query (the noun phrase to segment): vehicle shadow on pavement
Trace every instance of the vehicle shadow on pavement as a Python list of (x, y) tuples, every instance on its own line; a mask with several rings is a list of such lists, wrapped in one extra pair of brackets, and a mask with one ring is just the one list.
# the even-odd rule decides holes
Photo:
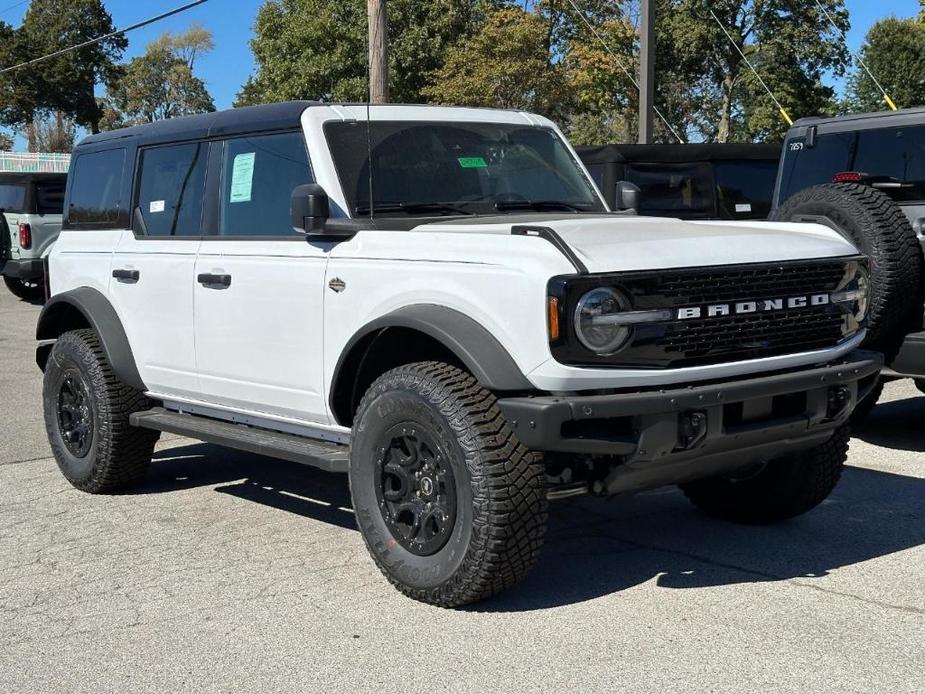
[[(786, 523), (768, 527), (739, 526), (711, 519), (693, 508), (677, 490), (667, 489), (632, 497), (580, 498), (552, 503), (545, 549), (534, 571), (521, 585), (469, 609), (481, 612), (528, 611), (582, 602), (655, 580), (659, 587), (678, 589), (822, 577), (833, 570), (925, 544), (925, 479), (848, 466), (834, 494), (819, 509)], [(158, 451), (146, 484), (134, 493), (158, 493), (214, 485), (216, 491), (347, 529), (356, 530), (346, 478), (307, 467), (204, 444), (198, 444)]]
[(923, 435), (922, 427), (925, 420), (925, 396), (879, 403), (861, 426), (854, 427), (853, 436), (871, 444), (890, 449), (917, 452), (925, 452), (925, 435)]

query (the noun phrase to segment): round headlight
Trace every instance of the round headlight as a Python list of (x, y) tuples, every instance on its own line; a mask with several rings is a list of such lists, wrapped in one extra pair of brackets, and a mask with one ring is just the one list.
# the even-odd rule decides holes
[(577, 337), (584, 346), (599, 355), (608, 355), (617, 351), (625, 345), (631, 334), (631, 328), (614, 320), (616, 314), (628, 311), (630, 307), (629, 301), (622, 293), (610, 288), (597, 288), (583, 295), (577, 304), (574, 321)]
[(857, 271), (856, 278), (857, 298), (855, 312), (855, 319), (860, 323), (863, 321), (867, 314), (869, 307), (870, 283), (870, 276), (868, 271), (863, 266), (859, 266)]

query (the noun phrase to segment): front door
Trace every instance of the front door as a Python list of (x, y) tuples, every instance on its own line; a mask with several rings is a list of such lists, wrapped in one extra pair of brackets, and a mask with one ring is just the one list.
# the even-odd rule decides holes
[(195, 337), (197, 366), (202, 401), (251, 413), (299, 421), (326, 423), (329, 419), (323, 395), (322, 348), (323, 283), (330, 244), (308, 242), (305, 236), (294, 231), (290, 219), (290, 196), (296, 186), (314, 181), (301, 132), (245, 136), (212, 143), (222, 147), (221, 157), (213, 156), (214, 167), (220, 169), (212, 179), (218, 186), (216, 228), (203, 239), (195, 269)]

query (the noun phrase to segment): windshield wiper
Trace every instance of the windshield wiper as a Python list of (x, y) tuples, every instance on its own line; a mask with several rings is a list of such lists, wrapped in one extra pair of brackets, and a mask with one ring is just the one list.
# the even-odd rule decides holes
[[(451, 203), (445, 202), (376, 202), (373, 207), (373, 212), (405, 212), (409, 214), (420, 212), (446, 212), (455, 214), (468, 215), (474, 214), (472, 211), (464, 209)], [(360, 215), (369, 214), (371, 208), (368, 204), (356, 207), (356, 214)]]
[(521, 210), (525, 209), (542, 211), (545, 210), (565, 210), (577, 212), (582, 212), (587, 211), (591, 208), (590, 204), (581, 206), (563, 201), (553, 200), (507, 200), (505, 201), (499, 201), (494, 204), (496, 210), (501, 211)]

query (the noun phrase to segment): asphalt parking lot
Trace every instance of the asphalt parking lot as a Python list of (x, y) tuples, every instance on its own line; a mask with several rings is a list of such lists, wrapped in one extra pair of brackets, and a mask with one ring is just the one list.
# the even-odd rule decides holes
[(546, 550), (534, 574), (518, 589), (467, 610), (450, 611), (415, 603), (401, 596), (377, 573), (356, 530), (344, 478), (171, 436), (162, 439), (146, 484), (128, 495), (88, 496), (69, 487), (50, 457), (41, 419), (39, 373), (33, 362), (33, 328), (39, 309), (0, 290), (0, 692), (533, 691), (695, 690), (724, 691), (925, 691), (925, 398), (908, 382), (892, 383), (868, 424), (852, 441), (849, 466), (833, 498), (811, 514), (775, 528), (742, 528), (706, 519), (672, 489), (631, 498), (562, 501), (553, 506)]

